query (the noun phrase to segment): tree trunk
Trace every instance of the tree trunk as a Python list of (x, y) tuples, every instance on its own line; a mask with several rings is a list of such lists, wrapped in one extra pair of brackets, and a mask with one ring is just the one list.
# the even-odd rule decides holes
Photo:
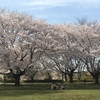
[(15, 86), (20, 86), (20, 74), (14, 74), (15, 84)]
[(73, 74), (70, 74), (69, 77), (69, 82), (72, 83), (73, 83)]
[(81, 77), (81, 72), (78, 72), (78, 81), (80, 81)]
[(67, 82), (67, 74), (64, 74), (65, 78), (65, 82)]
[(31, 78), (31, 82), (32, 81), (35, 79), (33, 77), (29, 77)]
[(99, 84), (99, 82), (98, 78), (99, 74), (95, 74), (94, 77), (94, 82), (95, 84)]
[(62, 79), (64, 82), (63, 74), (62, 72)]
[(73, 83), (73, 76), (74, 70), (71, 70), (69, 74), (68, 73), (69, 78), (69, 82), (72, 83)]
[(99, 76), (99, 73), (93, 73), (89, 71), (92, 76), (93, 76), (94, 82), (95, 84), (99, 84), (99, 78), (98, 80)]

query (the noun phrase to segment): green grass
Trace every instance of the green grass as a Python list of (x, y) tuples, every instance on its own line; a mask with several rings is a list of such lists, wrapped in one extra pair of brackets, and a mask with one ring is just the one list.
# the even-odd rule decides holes
[(34, 83), (36, 84), (32, 84), (28, 85), (30, 84), (19, 86), (20, 87), (16, 87), (13, 85), (8, 85), (6, 84), (0, 85), (0, 100), (100, 100), (100, 84), (98, 85), (92, 84), (88, 84), (84, 85), (83, 83), (74, 83), (72, 84), (66, 83), (67, 89), (65, 90), (51, 90), (47, 89), (49, 88), (51, 84), (47, 83)]

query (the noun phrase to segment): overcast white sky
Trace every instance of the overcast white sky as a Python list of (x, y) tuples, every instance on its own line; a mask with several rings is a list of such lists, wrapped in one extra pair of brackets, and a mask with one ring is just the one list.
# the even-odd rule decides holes
[(24, 12), (29, 14), (36, 18), (42, 18), (46, 19), (48, 23), (61, 23), (65, 22), (68, 23), (72, 22), (72, 23), (76, 21), (76, 17), (77, 18), (87, 17), (88, 20), (99, 20), (100, 22), (100, 0), (0, 0), (0, 6), (1, 8), (5, 8), (12, 11)]

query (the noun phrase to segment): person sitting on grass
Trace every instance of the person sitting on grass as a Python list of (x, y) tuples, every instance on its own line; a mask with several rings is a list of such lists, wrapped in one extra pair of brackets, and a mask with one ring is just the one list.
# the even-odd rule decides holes
[(60, 88), (62, 90), (66, 89), (66, 87), (62, 82)]
[(53, 82), (51, 85), (51, 90), (54, 90), (55, 86), (55, 84)]
[(56, 86), (56, 90), (58, 90), (59, 89), (59, 85), (56, 83), (55, 82)]
[(58, 84), (56, 83), (52, 83), (51, 88), (53, 90), (58, 90), (59, 88)]

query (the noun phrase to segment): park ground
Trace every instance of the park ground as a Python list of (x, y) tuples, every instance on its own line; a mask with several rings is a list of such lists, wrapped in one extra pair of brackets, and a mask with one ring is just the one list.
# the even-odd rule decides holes
[[(85, 86), (83, 83), (76, 82), (71, 84), (69, 83), (65, 83), (65, 84), (67, 88), (66, 90), (51, 90), (49, 89), (51, 84), (52, 83), (37, 83), (25, 84), (25, 83), (20, 86), (14, 86), (14, 84), (0, 84), (0, 100), (100, 100), (100, 84), (87, 83)], [(58, 84), (60, 84), (59, 82)]]

